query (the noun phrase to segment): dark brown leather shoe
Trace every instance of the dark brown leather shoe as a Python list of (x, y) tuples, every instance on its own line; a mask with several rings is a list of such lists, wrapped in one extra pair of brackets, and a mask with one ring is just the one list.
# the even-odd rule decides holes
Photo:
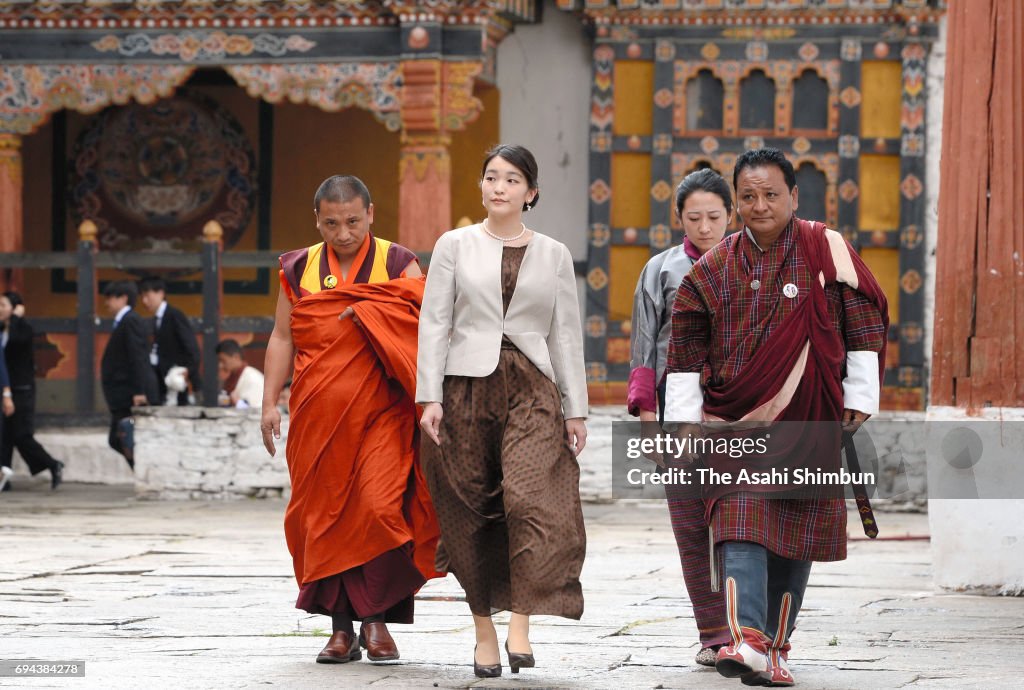
[(367, 657), (371, 662), (396, 660), (400, 658), (398, 649), (384, 622), (363, 622), (361, 625), (359, 636), (359, 643), (367, 652)]
[(327, 644), (316, 658), (317, 663), (341, 664), (359, 660), (363, 657), (355, 635), (346, 631), (333, 632)]

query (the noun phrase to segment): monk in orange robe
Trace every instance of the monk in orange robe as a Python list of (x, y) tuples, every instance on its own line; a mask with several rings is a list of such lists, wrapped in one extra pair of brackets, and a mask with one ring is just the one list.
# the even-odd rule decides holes
[[(293, 492), (285, 515), (285, 533), (300, 590), (296, 608), (332, 616), (333, 635), (316, 659), (321, 663), (343, 663), (360, 659), (362, 646), (371, 662), (398, 659), (399, 653), (386, 622), (412, 623), (414, 594), (429, 578), (443, 576), (433, 568), (439, 530), (419, 462), (415, 403), (417, 325), (424, 284), (415, 254), (402, 246), (372, 236), (373, 206), (364, 183), (352, 176), (333, 176), (321, 185), (314, 199), (317, 227), (324, 242), (281, 255), (281, 284), (274, 329), (267, 346), (261, 429), (266, 448), (273, 456), (281, 422), (276, 402), (293, 366), (289, 438), (285, 449)], [(361, 620), (359, 636), (354, 635), (353, 620)]]

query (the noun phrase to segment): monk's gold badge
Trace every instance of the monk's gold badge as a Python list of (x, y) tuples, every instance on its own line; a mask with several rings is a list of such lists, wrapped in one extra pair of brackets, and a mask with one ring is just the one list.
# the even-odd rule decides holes
[(324, 278), (324, 284), (327, 289), (332, 289), (336, 287), (338, 282), (337, 278), (333, 275), (329, 274)]

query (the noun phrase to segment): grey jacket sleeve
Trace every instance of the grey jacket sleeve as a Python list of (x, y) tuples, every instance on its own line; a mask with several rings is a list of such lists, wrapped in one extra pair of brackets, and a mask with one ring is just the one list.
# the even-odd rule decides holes
[(649, 262), (640, 274), (634, 294), (631, 324), (631, 356), (630, 365), (631, 369), (642, 368), (657, 369), (658, 339), (660, 327), (660, 311), (658, 303), (660, 299), (660, 290), (652, 294), (648, 289), (652, 264)]

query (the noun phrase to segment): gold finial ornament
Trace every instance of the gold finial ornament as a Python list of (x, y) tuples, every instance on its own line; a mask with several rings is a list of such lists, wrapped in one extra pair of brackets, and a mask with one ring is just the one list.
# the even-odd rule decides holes
[(222, 239), (224, 232), (220, 223), (215, 220), (211, 220), (206, 223), (203, 228), (203, 240), (209, 242), (218, 241)]
[(86, 219), (78, 227), (79, 240), (82, 241), (95, 242), (98, 234), (98, 229), (94, 221)]

